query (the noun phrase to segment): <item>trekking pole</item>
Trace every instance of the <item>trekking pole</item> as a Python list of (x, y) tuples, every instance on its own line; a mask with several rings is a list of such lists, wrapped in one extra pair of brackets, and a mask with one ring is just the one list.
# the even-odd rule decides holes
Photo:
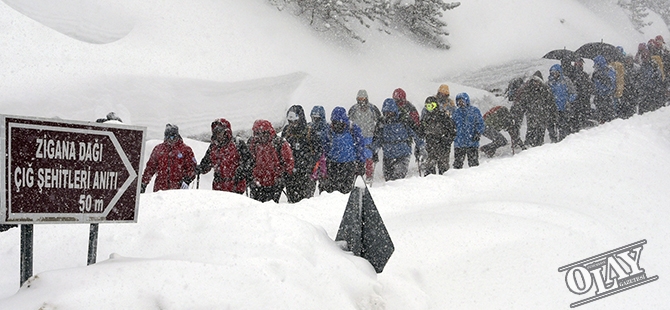
[(198, 173), (196, 179), (196, 189), (199, 189), (200, 177), (200, 173)]

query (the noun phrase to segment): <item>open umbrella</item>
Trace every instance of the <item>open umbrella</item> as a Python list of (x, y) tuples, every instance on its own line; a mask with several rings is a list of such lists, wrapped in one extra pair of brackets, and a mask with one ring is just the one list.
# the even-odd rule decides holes
[(614, 46), (610, 44), (602, 42), (591, 42), (583, 45), (574, 52), (580, 57), (592, 59), (599, 55), (601, 55), (605, 58), (607, 62), (619, 61), (623, 59), (624, 57), (620, 50)]
[(574, 61), (580, 58), (574, 51), (568, 50), (564, 48), (565, 49), (561, 49), (553, 50), (544, 55), (542, 58), (548, 59), (552, 59), (569, 62)]

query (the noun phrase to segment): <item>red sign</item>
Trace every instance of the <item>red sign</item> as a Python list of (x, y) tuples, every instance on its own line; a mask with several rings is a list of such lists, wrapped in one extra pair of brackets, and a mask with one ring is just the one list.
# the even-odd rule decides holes
[(0, 115), (0, 146), (5, 157), (0, 163), (3, 176), (0, 182), (6, 194), (1, 198), (0, 223), (26, 224), (45, 223), (89, 223), (112, 222), (137, 222), (137, 210), (140, 186), (140, 164), (144, 149), (145, 128), (115, 124), (103, 124)]

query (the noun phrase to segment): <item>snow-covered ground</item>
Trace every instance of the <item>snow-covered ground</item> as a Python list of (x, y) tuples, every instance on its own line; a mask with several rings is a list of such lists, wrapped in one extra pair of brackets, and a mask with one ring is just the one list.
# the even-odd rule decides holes
[[(383, 273), (377, 275), (366, 261), (338, 249), (333, 242), (348, 196), (337, 193), (321, 195), (297, 204), (258, 203), (240, 195), (211, 191), (211, 174), (202, 177), (199, 189), (141, 194), (138, 224), (101, 224), (97, 265), (86, 266), (89, 225), (35, 225), (34, 277), (19, 290), (20, 236), (18, 228), (0, 234), (0, 309), (537, 309), (563, 309), (584, 297), (570, 293), (559, 267), (646, 238), (640, 262), (648, 276), (659, 275), (661, 280), (582, 306), (589, 309), (666, 308), (670, 303), (668, 282), (670, 246), (668, 225), (670, 193), (670, 107), (656, 112), (613, 122), (569, 136), (566, 140), (515, 154), (503, 147), (493, 159), (483, 158), (481, 166), (423, 178), (416, 176), (416, 167), (407, 179), (385, 183), (379, 175), (370, 191), (397, 248)], [(553, 61), (540, 59), (547, 51), (560, 48), (576, 49), (583, 43), (603, 40), (634, 52), (636, 45), (658, 34), (670, 39), (668, 28), (652, 13), (653, 24), (642, 35), (634, 30), (614, 1), (534, 0), (463, 0), (460, 7), (446, 13), (452, 50), (440, 51), (416, 45), (404, 37), (367, 32), (365, 44), (347, 43), (326, 33), (314, 33), (299, 21), (260, 0), (78, 1), (2, 0), (0, 14), (0, 113), (91, 121), (113, 110), (128, 124), (148, 127), (147, 151), (159, 143), (166, 121), (179, 125), (184, 136), (199, 137), (206, 133), (213, 118), (226, 117), (236, 130), (248, 130), (255, 119), (266, 118), (279, 126), (289, 105), (351, 107), (358, 89), (365, 88), (378, 106), (396, 87), (404, 87), (411, 102), (420, 103), (443, 83), (448, 83), (453, 94), (466, 90), (481, 109), (505, 102), (487, 91), (505, 86), (509, 78), (542, 70), (545, 77)], [(187, 138), (199, 159), (208, 145)]]

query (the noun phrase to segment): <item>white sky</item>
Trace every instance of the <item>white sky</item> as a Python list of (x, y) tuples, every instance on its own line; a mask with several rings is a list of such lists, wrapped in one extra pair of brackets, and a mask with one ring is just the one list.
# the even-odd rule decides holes
[[(572, 135), (559, 144), (550, 144), (512, 156), (509, 146), (500, 150), (497, 157), (482, 160), (481, 167), (447, 171), (446, 176), (417, 177), (415, 165), (407, 179), (383, 184), (380, 166), (371, 193), (397, 248), (383, 273), (377, 276), (367, 262), (337, 249), (333, 242), (348, 196), (328, 193), (293, 205), (255, 202), (243, 196), (210, 191), (211, 175), (202, 176), (199, 189), (142, 194), (138, 224), (101, 224), (97, 265), (85, 267), (89, 225), (35, 225), (34, 280), (18, 292), (20, 240), (18, 228), (0, 234), (0, 309), (446, 309), (567, 309), (569, 304), (585, 297), (569, 293), (558, 267), (646, 238), (641, 264), (648, 276), (660, 275), (659, 281), (588, 304), (589, 309), (662, 308), (667, 306), (670, 243), (668, 225), (670, 109), (665, 108), (654, 113), (612, 123)], [(365, 88), (378, 106), (397, 86), (406, 89), (409, 100), (419, 104), (442, 83), (449, 83), (452, 93), (467, 91), (482, 110), (505, 101), (479, 88), (504, 87), (512, 77), (540, 70), (546, 75), (553, 61), (539, 59), (549, 50), (561, 48), (576, 49), (583, 43), (602, 40), (632, 50), (658, 33), (670, 40), (668, 30), (657, 17), (645, 34), (636, 33), (613, 1), (527, 0), (463, 0), (461, 6), (445, 14), (452, 50), (440, 51), (415, 45), (405, 37), (366, 32), (367, 43), (341, 44), (343, 40), (311, 30), (285, 12), (279, 12), (262, 0), (77, 1), (7, 0), (0, 3), (0, 99), (1, 113), (91, 121), (114, 110), (128, 124), (148, 127), (149, 139), (160, 138), (166, 121), (179, 125), (185, 137), (207, 133), (210, 121), (221, 116), (231, 120), (234, 130), (248, 129), (256, 118), (266, 118), (279, 125), (288, 106), (301, 103), (308, 110), (317, 103), (329, 111), (336, 106), (351, 107), (358, 89)], [(208, 145), (188, 139), (199, 160)], [(149, 140), (145, 155), (160, 141)]]

